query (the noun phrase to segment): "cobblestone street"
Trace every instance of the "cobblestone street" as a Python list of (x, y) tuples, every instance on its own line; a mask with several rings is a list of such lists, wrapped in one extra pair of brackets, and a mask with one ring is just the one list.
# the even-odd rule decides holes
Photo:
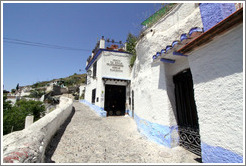
[(146, 138), (137, 131), (137, 127), (133, 119), (128, 116), (108, 117), (104, 118), (100, 117), (87, 106), (78, 102), (74, 102), (74, 109), (73, 113), (64, 125), (60, 129), (52, 140), (46, 152), (46, 162), (65, 163), (197, 163), (197, 156), (185, 150), (181, 147), (177, 147), (170, 149), (152, 142)]

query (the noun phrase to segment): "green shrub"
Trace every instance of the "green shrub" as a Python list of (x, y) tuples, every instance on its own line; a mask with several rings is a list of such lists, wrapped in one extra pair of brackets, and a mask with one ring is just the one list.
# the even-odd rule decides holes
[(130, 67), (132, 68), (134, 65), (136, 59), (136, 55), (132, 55), (131, 59), (130, 60)]
[(13, 126), (13, 131), (16, 131), (24, 129), (25, 125), (25, 120), (26, 116), (31, 115), (35, 116), (34, 117), (34, 121), (36, 121), (45, 115), (45, 107), (42, 102), (38, 101), (34, 101), (32, 100), (28, 101), (26, 100), (22, 100), (16, 101), (15, 105), (12, 107), (9, 106), (6, 102), (6, 100), (4, 100), (5, 105), (4, 103), (3, 122), (3, 133), (4, 135), (10, 133)]
[(136, 52), (135, 48), (137, 41), (137, 37), (130, 33), (129, 32), (127, 39), (127, 44), (126, 48), (127, 52), (131, 53), (132, 55), (131, 59), (130, 60), (130, 67), (132, 68), (136, 59)]
[(40, 90), (36, 89), (35, 90), (31, 90), (30, 93), (31, 94), (27, 97), (34, 98), (38, 98), (42, 97), (45, 93), (45, 91)]

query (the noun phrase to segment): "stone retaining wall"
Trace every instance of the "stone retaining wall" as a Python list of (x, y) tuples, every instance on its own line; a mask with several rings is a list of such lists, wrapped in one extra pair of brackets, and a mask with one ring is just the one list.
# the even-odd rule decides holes
[(55, 110), (48, 114), (31, 125), (23, 130), (14, 132), (7, 135), (3, 136), (3, 163), (35, 163), (44, 162), (45, 155), (44, 155), (46, 147), (50, 141), (50, 140), (59, 128), (65, 121), (72, 112), (72, 108), (73, 100), (65, 97), (60, 97), (60, 103)]

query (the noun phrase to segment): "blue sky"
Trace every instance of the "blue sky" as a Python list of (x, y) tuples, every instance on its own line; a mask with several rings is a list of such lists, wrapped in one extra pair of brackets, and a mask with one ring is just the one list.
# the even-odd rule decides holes
[[(85, 67), (86, 61), (97, 41), (102, 35), (103, 37), (125, 42), (128, 33), (138, 34), (141, 29), (141, 23), (152, 14), (160, 8), (161, 4), (147, 3), (3, 3), (3, 10), (3, 79), (4, 89), (10, 90), (16, 87), (18, 82), (21, 86), (30, 85), (39, 81), (45, 81), (68, 76), (77, 73), (85, 73)], [(72, 50), (56, 49), (8, 43), (6, 39), (21, 40), (54, 45), (83, 49), (84, 50)]]

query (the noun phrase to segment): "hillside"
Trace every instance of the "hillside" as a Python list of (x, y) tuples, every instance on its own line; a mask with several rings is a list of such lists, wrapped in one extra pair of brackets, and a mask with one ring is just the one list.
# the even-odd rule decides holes
[(48, 81), (46, 81), (38, 82), (32, 85), (29, 85), (33, 88), (39, 88), (44, 87), (53, 82), (59, 82), (63, 83), (64, 86), (70, 87), (74, 86), (78, 86), (82, 84), (85, 84), (86, 80), (86, 74), (78, 74), (74, 73), (76, 74), (63, 78), (55, 79)]

